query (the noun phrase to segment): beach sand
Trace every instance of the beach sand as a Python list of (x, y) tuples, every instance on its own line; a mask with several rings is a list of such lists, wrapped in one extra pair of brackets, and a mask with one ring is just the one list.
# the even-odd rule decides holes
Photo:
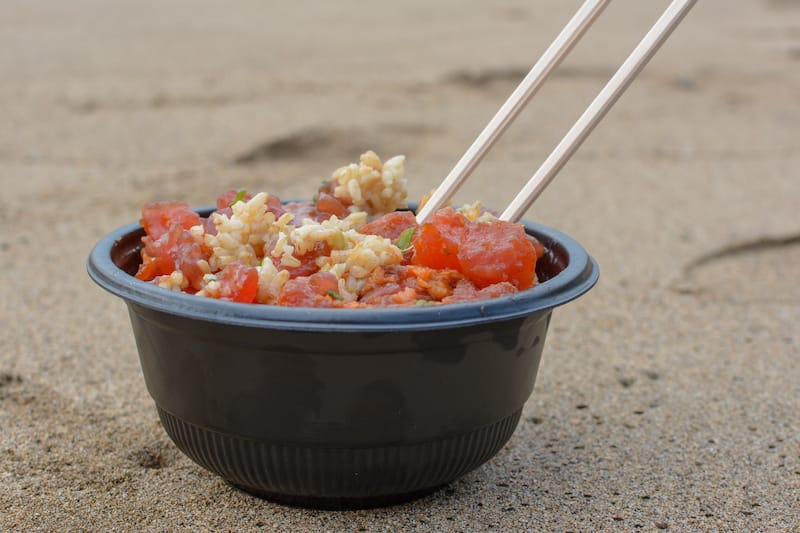
[[(99, 237), (138, 218), (142, 203), (167, 198), (205, 206), (228, 187), (271, 191), (284, 198), (307, 197), (332, 170), (371, 148), (384, 157), (405, 153), (412, 199), (437, 185), (579, 5), (578, 0), (471, 2), (316, 3), (103, 1), (37, 2), (6, 0), (0, 6), (0, 273), (0, 530), (174, 530), (377, 531), (800, 530), (800, 140), (800, 1), (702, 1), (526, 216), (576, 237), (601, 264), (601, 281), (588, 295), (555, 311), (536, 384), (517, 431), (501, 452), (487, 464), (427, 498), (388, 508), (348, 512), (311, 511), (272, 504), (238, 491), (184, 457), (165, 435), (144, 385), (125, 305), (90, 282), (83, 263)], [(494, 149), (455, 199), (502, 207), (511, 199), (667, 4), (621, 0), (612, 5)]]

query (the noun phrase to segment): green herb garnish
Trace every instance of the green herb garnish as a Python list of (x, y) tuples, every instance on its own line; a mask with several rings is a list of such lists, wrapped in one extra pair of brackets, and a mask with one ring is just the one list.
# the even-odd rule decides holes
[(419, 299), (414, 301), (414, 306), (425, 306), (434, 305), (434, 303), (430, 301), (426, 300)]
[(347, 248), (347, 242), (344, 233), (340, 230), (333, 235), (332, 239), (332, 243), (334, 248), (339, 250)]
[(247, 189), (239, 189), (236, 195), (232, 201), (230, 205), (231, 206), (232, 206), (238, 202), (243, 200), (247, 193)]
[(413, 236), (416, 228), (414, 227), (410, 227), (403, 231), (400, 235), (397, 240), (396, 245), (402, 252), (406, 252), (410, 249)]
[(344, 299), (339, 293), (332, 289), (327, 289), (326, 292), (329, 296), (336, 300), (342, 300)]

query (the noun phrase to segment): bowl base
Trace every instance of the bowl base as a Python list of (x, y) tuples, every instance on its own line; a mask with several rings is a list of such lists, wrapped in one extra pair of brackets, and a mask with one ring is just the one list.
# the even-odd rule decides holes
[(294, 506), (319, 509), (357, 509), (399, 504), (431, 494), (483, 464), (496, 454), (513, 434), (521, 415), (521, 408), (494, 423), (466, 432), (421, 442), (365, 447), (335, 447), (278, 443), (227, 434), (195, 425), (156, 406), (165, 430), (178, 448), (198, 464), (219, 475), (232, 486), (263, 499)]
[(251, 487), (229, 483), (232, 487), (257, 497), (278, 504), (307, 509), (342, 511), (368, 509), (398, 505), (428, 496), (446, 487), (447, 484), (406, 493), (369, 497), (323, 497), (292, 495), (266, 491)]

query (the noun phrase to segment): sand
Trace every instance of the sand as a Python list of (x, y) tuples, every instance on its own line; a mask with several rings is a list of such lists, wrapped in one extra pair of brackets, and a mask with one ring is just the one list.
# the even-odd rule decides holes
[[(413, 198), (437, 185), (576, 8), (579, 1), (483, 2), (314, 3), (105, 1), (37, 2), (6, 0), (0, 6), (0, 273), (0, 530), (182, 530), (371, 531), (800, 530), (800, 179), (800, 2), (704, 0), (697, 7), (527, 216), (575, 236), (601, 263), (601, 281), (588, 295), (555, 311), (535, 389), (515, 434), (494, 460), (430, 497), (390, 508), (349, 512), (312, 511), (276, 505), (237, 491), (184, 457), (167, 439), (144, 385), (125, 305), (89, 281), (83, 261), (100, 236), (136, 219), (144, 201), (172, 198), (207, 206), (219, 191), (237, 186), (274, 192), (286, 198), (307, 196), (319, 180), (369, 147), (385, 156), (406, 153)], [(667, 3), (616, 1), (484, 162), (456, 199), (502, 207), (513, 196)]]

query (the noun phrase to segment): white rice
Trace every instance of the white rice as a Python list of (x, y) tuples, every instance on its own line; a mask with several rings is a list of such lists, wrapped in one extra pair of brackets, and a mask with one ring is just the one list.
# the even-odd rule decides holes
[[(302, 265), (298, 257), (314, 249), (317, 243), (326, 242), (331, 253), (317, 258), (317, 267), (322, 271), (330, 272), (338, 278), (341, 297), (349, 301), (356, 300), (371, 271), (377, 267), (402, 263), (403, 253), (390, 240), (374, 235), (364, 235), (356, 231), (372, 217), (376, 217), (406, 206), (406, 181), (404, 177), (404, 156), (392, 157), (384, 165), (373, 151), (361, 155), (359, 163), (341, 167), (331, 177), (338, 182), (334, 195), (349, 206), (350, 214), (343, 219), (333, 216), (321, 223), (306, 218), (299, 226), (292, 225), (293, 215), (287, 213), (277, 218), (267, 208), (268, 193), (259, 193), (249, 200), (233, 203), (231, 215), (215, 213), (211, 216), (217, 235), (206, 234), (202, 225), (190, 229), (197, 240), (213, 251), (208, 263), (200, 266), (206, 271), (203, 288), (197, 294), (201, 296), (220, 297), (220, 283), (214, 274), (233, 262), (257, 268), (258, 276), (257, 303), (274, 303), (282, 287), (290, 278), (289, 269)], [(186, 280), (175, 277), (158, 282), (174, 290), (189, 286)]]

